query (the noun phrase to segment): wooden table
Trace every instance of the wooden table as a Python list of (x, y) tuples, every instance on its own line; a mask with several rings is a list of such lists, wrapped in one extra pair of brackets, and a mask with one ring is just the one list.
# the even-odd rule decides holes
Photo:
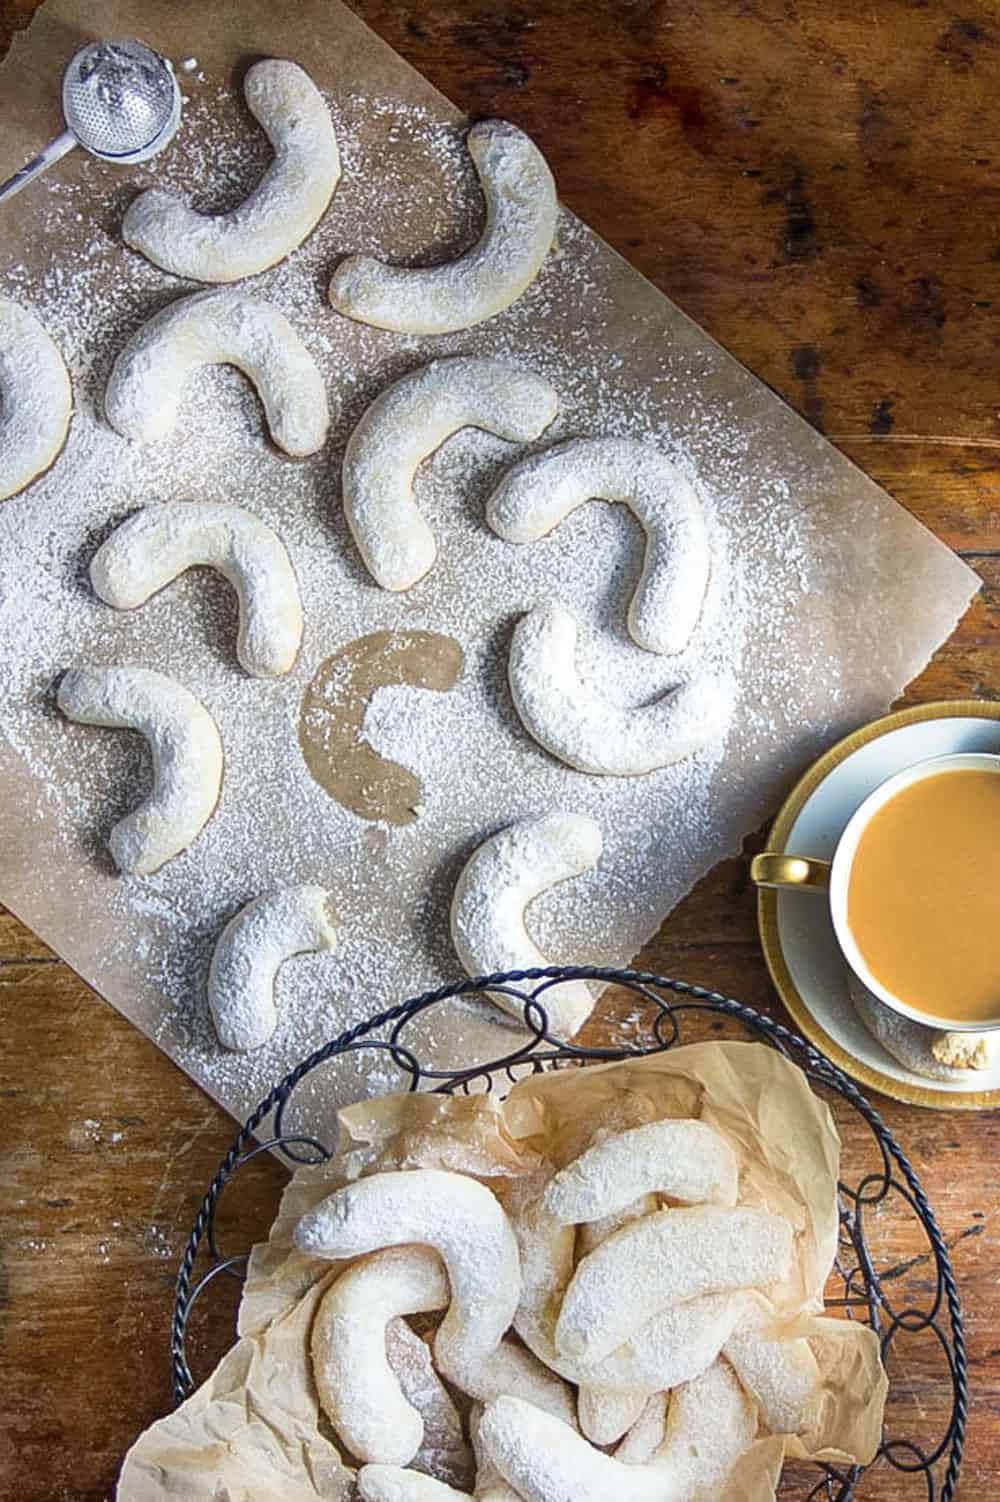
[[(567, 203), (980, 571), (984, 595), (906, 697), (909, 701), (1000, 693), (1000, 365), (997, 330), (1000, 313), (1000, 23), (988, 0), (889, 0), (833, 6), (826, 0), (355, 0), (356, 8), (391, 44), (472, 115), (504, 115), (530, 131), (548, 157)], [(0, 915), (3, 1134), (0, 1207), (0, 1495), (30, 1502), (108, 1497), (125, 1446), (170, 1403), (166, 1354), (174, 1268), (198, 1200), (234, 1132), (231, 1120), (11, 916)], [(1000, 1290), (995, 1213), (1000, 1159), (996, 1116), (931, 1113), (878, 1102), (922, 1177), (952, 1250), (967, 1314), (973, 1401), (962, 1498), (1000, 1495)], [(778, 1014), (755, 938), (754, 903), (744, 860), (719, 867), (674, 914), (642, 959), (652, 969), (709, 984)], [(259, 1221), (283, 1174), (267, 1161), (226, 1214), (233, 1238)], [(222, 1350), (230, 1335), (228, 1308), (221, 1299), (201, 1327), (196, 1354)], [(36, 0), (0, 0), (0, 50), (32, 14)], [(621, 1037), (613, 1007), (593, 1029), (594, 1040)], [(870, 1496), (913, 1496), (889, 1473)]]

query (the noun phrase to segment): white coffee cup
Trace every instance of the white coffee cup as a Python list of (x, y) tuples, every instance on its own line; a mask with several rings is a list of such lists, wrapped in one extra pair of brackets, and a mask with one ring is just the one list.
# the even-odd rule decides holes
[(887, 989), (869, 970), (848, 926), (848, 895), (852, 866), (861, 839), (875, 814), (901, 790), (940, 773), (969, 770), (984, 771), (1000, 776), (1000, 756), (987, 753), (953, 753), (915, 763), (882, 782), (857, 808), (840, 836), (831, 862), (806, 856), (765, 852), (755, 857), (751, 865), (751, 877), (756, 885), (779, 888), (799, 888), (827, 894), (832, 925), (840, 948), (849, 967), (866, 988), (895, 1012), (928, 1026), (949, 1031), (986, 1032), (1000, 1027), (1000, 1016), (994, 1021), (964, 1021), (936, 1016), (913, 1006)]

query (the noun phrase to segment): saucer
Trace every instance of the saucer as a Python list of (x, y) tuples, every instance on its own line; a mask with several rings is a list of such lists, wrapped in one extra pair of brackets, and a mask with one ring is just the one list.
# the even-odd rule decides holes
[[(845, 961), (837, 945), (825, 896), (810, 891), (759, 889), (758, 924), (766, 961), (775, 987), (801, 1034), (862, 1086), (908, 1103), (943, 1109), (980, 1109), (1000, 1105), (1000, 1058), (986, 1071), (968, 1071), (969, 1080), (933, 1081), (906, 1069), (875, 1040), (855, 1013), (848, 995)], [(786, 800), (770, 831), (769, 850), (829, 859), (846, 824), (857, 807), (882, 781), (916, 762), (952, 752), (1000, 752), (1000, 703), (965, 700), (919, 705), (887, 715), (846, 737), (815, 762)]]

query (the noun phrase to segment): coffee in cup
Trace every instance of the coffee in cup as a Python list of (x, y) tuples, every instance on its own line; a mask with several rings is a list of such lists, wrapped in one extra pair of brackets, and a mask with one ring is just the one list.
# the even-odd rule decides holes
[(943, 756), (911, 766), (882, 784), (862, 803), (844, 829), (830, 863), (803, 856), (768, 854), (755, 858), (751, 874), (758, 885), (809, 887), (828, 891), (833, 927), (845, 958), (863, 984), (890, 1007), (926, 1025), (952, 1030), (1000, 1028), (1000, 756), (971, 753)]

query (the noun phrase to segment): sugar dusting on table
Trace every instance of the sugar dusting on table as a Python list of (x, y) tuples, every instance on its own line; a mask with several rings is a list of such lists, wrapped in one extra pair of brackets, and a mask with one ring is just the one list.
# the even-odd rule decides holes
[[(8, 267), (0, 290), (34, 308), (60, 346), (73, 375), (76, 411), (66, 451), (49, 476), (0, 511), (0, 651), (7, 668), (1, 731), (28, 765), (75, 875), (53, 877), (63, 902), (103, 906), (113, 925), (100, 959), (120, 995), (137, 976), (145, 999), (130, 1014), (239, 1115), (305, 1052), (367, 1014), (457, 973), (446, 920), (453, 881), (470, 849), (511, 819), (561, 808), (592, 814), (604, 829), (605, 854), (597, 869), (539, 898), (528, 919), (540, 947), (556, 961), (627, 962), (697, 876), (735, 843), (712, 793), (725, 777), (724, 742), (646, 779), (582, 777), (545, 756), (517, 723), (505, 682), (506, 649), (513, 619), (541, 599), (559, 597), (581, 620), (580, 668), (616, 703), (648, 702), (696, 668), (741, 682), (740, 735), (767, 734), (776, 702), (795, 702), (796, 680), (763, 682), (742, 651), (750, 612), (759, 610), (741, 539), (729, 535), (730, 499), (739, 488), (757, 547), (778, 558), (788, 619), (811, 581), (810, 539), (789, 483), (725, 407), (698, 396), (715, 354), (664, 349), (657, 382), (629, 385), (627, 348), (610, 351), (603, 333), (615, 290), (592, 232), (563, 212), (557, 245), (536, 284), (507, 313), (468, 333), (427, 340), (370, 329), (337, 316), (322, 299), (330, 269), (344, 253), (367, 250), (389, 259), (427, 261), (456, 253), (476, 236), (482, 208), (460, 131), (416, 106), (355, 95), (332, 104), (344, 166), (343, 182), (321, 227), (281, 265), (243, 285), (281, 308), (300, 331), (342, 409), (330, 445), (313, 459), (293, 464), (267, 446), (256, 396), (235, 370), (212, 367), (192, 381), (174, 440), (146, 448), (131, 447), (102, 422), (99, 402), (110, 365), (128, 335), (188, 285), (165, 275), (120, 244), (120, 211), (150, 172), (124, 182), (97, 164), (88, 190), (45, 178), (45, 229), (61, 248), (41, 274)], [(541, 543), (513, 548), (487, 531), (484, 496), (519, 449), (471, 430), (451, 439), (417, 479), (417, 498), (441, 544), (436, 568), (407, 595), (386, 595), (368, 580), (342, 519), (338, 469), (345, 439), (368, 401), (393, 378), (429, 358), (465, 351), (530, 364), (558, 387), (563, 411), (540, 445), (580, 432), (648, 438), (696, 476), (705, 493), (715, 559), (702, 624), (679, 659), (654, 658), (628, 640), (623, 618), (641, 566), (641, 533), (622, 507), (584, 506)], [(294, 672), (270, 683), (247, 679), (234, 663), (235, 601), (217, 578), (195, 569), (137, 613), (117, 614), (92, 597), (85, 567), (115, 522), (147, 500), (224, 499), (246, 507), (277, 528), (302, 586), (307, 636)], [(115, 877), (106, 858), (107, 830), (149, 787), (148, 752), (136, 736), (67, 726), (53, 709), (52, 683), (71, 664), (143, 662), (179, 677), (207, 706), (221, 729), (227, 761), (220, 808), (190, 849), (147, 880)], [(418, 627), (452, 635), (466, 651), (466, 670), (450, 694), (386, 686), (373, 697), (363, 731), (378, 750), (416, 772), (423, 785), (422, 817), (404, 829), (366, 823), (335, 804), (307, 773), (295, 732), (301, 694), (320, 661), (349, 640), (376, 629)], [(279, 972), (277, 1036), (251, 1056), (228, 1056), (216, 1045), (205, 1009), (204, 981), (214, 939), (235, 910), (270, 886), (316, 880), (331, 888), (342, 925), (337, 953), (297, 958)], [(268, 148), (228, 91), (206, 87), (188, 105), (184, 135), (156, 166), (156, 185), (190, 193), (201, 211), (226, 209), (243, 196), (268, 162)], [(472, 1002), (421, 1022), (423, 1051), (443, 1066), (506, 1044), (505, 1028)], [(386, 1055), (358, 1055), (354, 1088), (391, 1089), (399, 1077)], [(328, 1088), (319, 1074), (305, 1083), (300, 1109), (309, 1116)]]

